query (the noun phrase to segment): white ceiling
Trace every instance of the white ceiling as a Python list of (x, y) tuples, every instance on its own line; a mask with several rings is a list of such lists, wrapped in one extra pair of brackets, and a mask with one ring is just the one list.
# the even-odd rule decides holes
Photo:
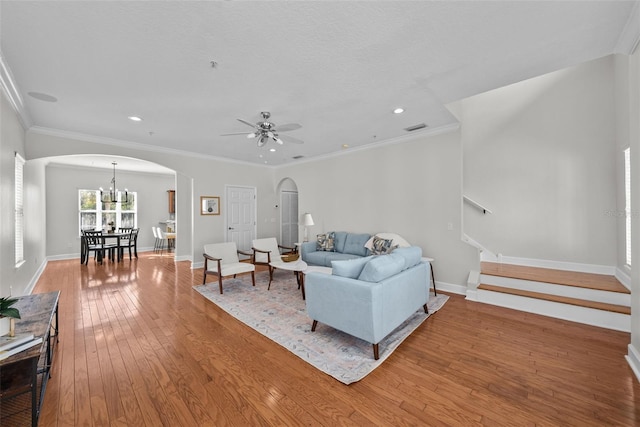
[[(293, 156), (315, 157), (341, 151), (344, 143), (353, 148), (403, 137), (408, 134), (403, 128), (425, 122), (430, 130), (457, 123), (445, 107), (447, 103), (525, 79), (625, 50), (625, 32), (634, 27), (638, 1), (422, 1), (335, 2), (153, 1), (1, 1), (0, 6), (0, 50), (20, 93), (24, 118), (28, 125), (121, 140), (133, 143), (271, 165), (294, 162)], [(302, 128), (288, 133), (306, 144), (257, 147), (254, 139), (219, 134), (252, 130), (235, 119), (258, 122), (260, 111), (270, 111), (275, 124), (300, 123)], [(47, 102), (28, 95), (32, 91), (56, 97), (58, 102)], [(396, 116), (390, 111), (401, 105), (407, 112)], [(134, 114), (145, 120), (137, 124), (126, 118)]]

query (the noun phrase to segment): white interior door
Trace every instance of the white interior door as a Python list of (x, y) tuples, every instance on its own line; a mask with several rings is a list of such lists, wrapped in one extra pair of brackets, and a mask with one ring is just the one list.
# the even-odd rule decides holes
[(226, 242), (232, 241), (236, 243), (238, 249), (244, 251), (250, 251), (252, 246), (252, 240), (256, 238), (256, 192), (255, 188), (249, 187), (242, 187), (228, 186), (226, 189), (226, 205), (227, 231)]
[(280, 244), (289, 247), (294, 247), (294, 243), (298, 242), (298, 193), (290, 191), (281, 191), (281, 233)]

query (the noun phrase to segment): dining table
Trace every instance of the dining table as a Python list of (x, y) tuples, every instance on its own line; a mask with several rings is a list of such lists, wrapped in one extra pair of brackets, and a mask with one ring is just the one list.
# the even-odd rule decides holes
[[(117, 249), (120, 247), (122, 237), (129, 237), (131, 233), (128, 231), (124, 232), (120, 231), (116, 231), (112, 232), (102, 232), (102, 244), (105, 245), (108, 239), (116, 239), (117, 243), (116, 249), (116, 253), (117, 261), (122, 261), (123, 257), (121, 252)], [(88, 257), (89, 253), (86, 249), (86, 239), (84, 235), (81, 236), (81, 254), (80, 261), (83, 265), (86, 261), (86, 257)]]

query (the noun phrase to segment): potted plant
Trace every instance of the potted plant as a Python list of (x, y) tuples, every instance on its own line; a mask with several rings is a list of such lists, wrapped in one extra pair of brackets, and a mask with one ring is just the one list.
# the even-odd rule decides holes
[(109, 230), (108, 228), (108, 233), (113, 233), (115, 230), (115, 225), (114, 221), (110, 221), (108, 222)]
[(20, 319), (20, 314), (18, 309), (12, 306), (19, 300), (17, 298), (5, 297), (0, 297), (0, 336), (4, 335), (10, 332), (13, 328), (11, 327), (12, 319)]

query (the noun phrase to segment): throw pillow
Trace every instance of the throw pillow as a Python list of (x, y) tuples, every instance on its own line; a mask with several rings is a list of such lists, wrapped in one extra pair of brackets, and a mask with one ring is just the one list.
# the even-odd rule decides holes
[(317, 251), (334, 251), (334, 238), (333, 233), (328, 233), (322, 234), (317, 235)]
[(357, 279), (361, 273), (365, 265), (369, 262), (372, 257), (359, 258), (348, 260), (339, 260), (331, 261), (332, 271), (333, 275), (355, 279)]
[(381, 238), (374, 235), (372, 243), (371, 252), (375, 255), (389, 254), (392, 250), (393, 251), (398, 245), (392, 246), (393, 240)]
[(387, 278), (399, 273), (403, 270), (405, 262), (403, 257), (395, 254), (388, 254), (390, 255), (375, 256), (366, 264), (358, 278), (360, 280), (370, 282), (379, 282)]

